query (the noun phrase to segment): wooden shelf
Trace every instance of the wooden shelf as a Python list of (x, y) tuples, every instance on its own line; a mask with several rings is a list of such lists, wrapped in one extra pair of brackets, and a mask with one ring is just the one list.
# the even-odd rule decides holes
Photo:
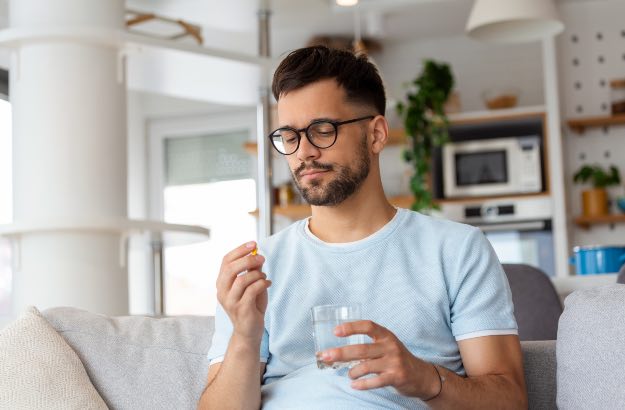
[(274, 206), (274, 214), (286, 217), (293, 220), (305, 218), (311, 215), (311, 210), (310, 205), (306, 204), (291, 204), (293, 205), (281, 206)]
[(588, 229), (591, 225), (600, 224), (604, 224), (625, 223), (625, 214), (609, 214), (611, 215), (599, 216), (592, 216), (594, 217), (582, 216), (578, 217), (574, 220), (577, 225), (583, 228)]
[(448, 118), (451, 124), (454, 125), (474, 124), (486, 122), (495, 122), (522, 119), (530, 117), (543, 116), (546, 114), (546, 107), (541, 105), (537, 106), (526, 106), (503, 109), (486, 110), (465, 112), (450, 114)]
[(615, 125), (625, 125), (625, 114), (619, 114), (621, 115), (604, 116), (588, 117), (568, 120), (568, 126), (574, 131), (581, 134), (585, 131), (585, 128), (590, 127), (601, 127)]
[(387, 145), (401, 145), (406, 144), (407, 140), (407, 136), (404, 129), (391, 128), (389, 131)]

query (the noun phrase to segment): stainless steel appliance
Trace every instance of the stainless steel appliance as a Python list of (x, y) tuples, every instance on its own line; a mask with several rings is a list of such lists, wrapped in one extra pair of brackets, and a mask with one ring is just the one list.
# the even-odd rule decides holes
[(468, 197), (542, 192), (541, 140), (539, 136), (526, 136), (471, 140), (447, 143), (443, 146), (442, 163), (444, 196), (448, 198), (455, 197)]
[(479, 202), (449, 203), (443, 203), (440, 209), (446, 218), (476, 226), (480, 228), (491, 243), (501, 263), (525, 263), (539, 268), (549, 276), (555, 276), (555, 266), (552, 227), (551, 228), (552, 208), (551, 199), (546, 196), (513, 199), (491, 200)]

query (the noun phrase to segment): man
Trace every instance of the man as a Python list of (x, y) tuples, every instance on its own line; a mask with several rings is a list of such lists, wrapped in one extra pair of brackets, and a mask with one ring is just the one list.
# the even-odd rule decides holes
[[(383, 84), (374, 66), (364, 57), (322, 47), (310, 47), (291, 52), (279, 66), (273, 79), (273, 92), (278, 104), (279, 128), (269, 136), (275, 148), (285, 156), (295, 181), (304, 198), (312, 205), (312, 216), (289, 227), (264, 241), (257, 256), (253, 241), (225, 255), (217, 282), (219, 306), (216, 316), (216, 333), (208, 356), (211, 361), (207, 387), (200, 401), (200, 408), (334, 409), (391, 408), (527, 408), (527, 404), (520, 346), (507, 279), (490, 245), (476, 228), (393, 207), (384, 196), (378, 158), (388, 138)], [(321, 370), (317, 369), (309, 310), (314, 305), (360, 303), (366, 320), (343, 324), (334, 331), (339, 336), (366, 334), (372, 343), (333, 348), (318, 355), (326, 363), (360, 361), (349, 370)]]

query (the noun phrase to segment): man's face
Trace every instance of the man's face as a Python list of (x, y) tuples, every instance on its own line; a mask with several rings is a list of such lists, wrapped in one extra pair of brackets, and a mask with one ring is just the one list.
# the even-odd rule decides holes
[[(336, 142), (330, 148), (320, 149), (314, 146), (302, 135), (298, 150), (293, 154), (286, 156), (294, 180), (303, 197), (309, 204), (317, 206), (331, 206), (339, 204), (358, 190), (369, 174), (371, 160), (368, 145), (366, 133), (368, 122), (364, 121), (339, 126)], [(298, 129), (306, 127), (313, 121), (320, 119), (327, 119), (335, 121), (343, 121), (371, 114), (371, 110), (356, 107), (346, 102), (344, 90), (339, 87), (334, 80), (322, 80), (281, 96), (278, 102), (278, 113), (280, 126), (288, 126)]]

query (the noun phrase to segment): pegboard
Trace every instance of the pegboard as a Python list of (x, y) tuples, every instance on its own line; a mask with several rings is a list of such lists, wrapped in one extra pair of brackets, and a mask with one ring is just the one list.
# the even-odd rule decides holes
[[(610, 81), (614, 79), (625, 78), (625, 5), (622, 0), (607, 0), (565, 4), (559, 7), (566, 29), (558, 38), (558, 66), (561, 108), (564, 120), (582, 117), (611, 115), (611, 96)], [(616, 165), (620, 170), (622, 178), (625, 179), (625, 126), (618, 126), (587, 128), (582, 135), (570, 130), (565, 124), (563, 134), (565, 176), (568, 198), (568, 206), (572, 219), (581, 214), (581, 191), (585, 188), (573, 183), (573, 176), (576, 170), (584, 164)], [(595, 245), (614, 244), (625, 245), (625, 223), (609, 225), (595, 225), (586, 230), (571, 224), (570, 230), (571, 247), (579, 245)], [(622, 185), (609, 190), (611, 199), (625, 194), (625, 189)], [(619, 213), (616, 204), (612, 203), (610, 212)]]

